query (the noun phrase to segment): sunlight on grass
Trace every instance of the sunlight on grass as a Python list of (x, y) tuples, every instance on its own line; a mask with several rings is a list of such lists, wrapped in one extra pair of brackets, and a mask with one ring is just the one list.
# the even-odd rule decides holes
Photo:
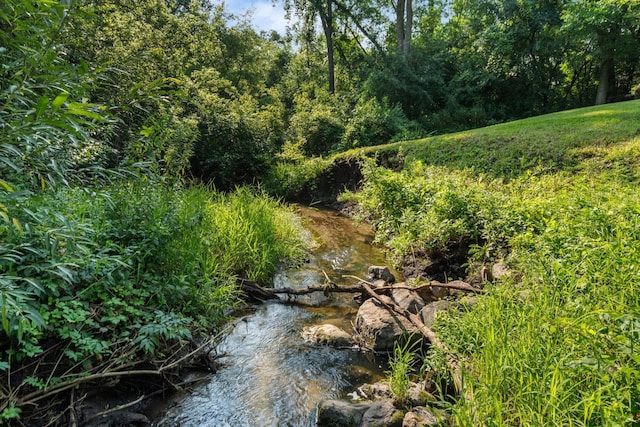
[(365, 161), (365, 185), (357, 197), (367, 218), (371, 218), (378, 232), (377, 240), (391, 249), (398, 261), (415, 253), (444, 252), (463, 243), (471, 247), (469, 267), (503, 261), (519, 273), (489, 286), (489, 294), (480, 298), (476, 307), (461, 316), (443, 316), (434, 327), (459, 360), (465, 361), (467, 387), (473, 391), (471, 400), (460, 399), (451, 409), (457, 425), (475, 425), (478, 415), (486, 426), (528, 425), (533, 426), (604, 426), (637, 425), (640, 413), (640, 184), (640, 100), (543, 116), (481, 129), (385, 146), (380, 151), (395, 150), (404, 162), (404, 170), (395, 172)]

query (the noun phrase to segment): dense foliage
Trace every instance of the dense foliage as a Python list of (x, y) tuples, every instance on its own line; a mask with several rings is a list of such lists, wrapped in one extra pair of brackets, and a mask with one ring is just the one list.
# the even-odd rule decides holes
[[(267, 284), (279, 262), (302, 256), (299, 225), (292, 211), (260, 191), (240, 188), (225, 194), (200, 184), (185, 185), (196, 139), (215, 137), (233, 144), (247, 144), (241, 154), (220, 146), (207, 155), (220, 164), (218, 179), (228, 186), (243, 179), (237, 176), (239, 159), (248, 166), (264, 151), (254, 149), (271, 130), (252, 98), (245, 98), (204, 59), (209, 54), (190, 59), (184, 45), (175, 45), (175, 62), (158, 59), (152, 63), (141, 57), (151, 53), (151, 46), (182, 28), (187, 36), (199, 36), (214, 43), (219, 32), (203, 12), (172, 15), (164, 3), (131, 3), (130, 8), (108, 3), (9, 0), (0, 4), (0, 49), (4, 63), (0, 75), (0, 302), (0, 425), (26, 416), (25, 423), (62, 423), (69, 411), (56, 404), (66, 392), (85, 383), (97, 384), (134, 368), (149, 369), (173, 364), (219, 327), (237, 300), (239, 278)], [(196, 69), (189, 78), (182, 72), (191, 60)], [(226, 138), (233, 130), (242, 127), (235, 141)], [(237, 156), (227, 163), (221, 158), (228, 154)]]

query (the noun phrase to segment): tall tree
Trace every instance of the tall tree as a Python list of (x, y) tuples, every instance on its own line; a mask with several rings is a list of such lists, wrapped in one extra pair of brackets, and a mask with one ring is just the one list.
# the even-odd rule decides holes
[(413, 0), (397, 0), (394, 2), (391, 0), (395, 11), (396, 19), (396, 40), (398, 49), (406, 56), (410, 50), (413, 28)]
[[(581, 41), (585, 50), (591, 50), (598, 62), (597, 88), (595, 100), (596, 105), (605, 103), (610, 95), (618, 95), (617, 91), (627, 94), (638, 70), (640, 55), (640, 3), (636, 0), (576, 0), (569, 3), (564, 15), (565, 28)], [(619, 84), (618, 76), (621, 72), (626, 74), (623, 84)]]
[(333, 33), (334, 35), (334, 21), (333, 4), (332, 0), (320, 1), (322, 0), (314, 0), (315, 6), (319, 13), (323, 28), (325, 37), (327, 54), (328, 74), (328, 80), (329, 92), (333, 95), (335, 92), (335, 71), (334, 48)]
[(298, 18), (301, 26), (300, 33), (307, 38), (312, 37), (315, 33), (315, 27), (316, 19), (319, 15), (322, 25), (326, 44), (327, 58), (327, 76), (328, 88), (330, 93), (335, 93), (335, 71), (334, 48), (334, 12), (332, 0), (284, 0), (284, 7), (289, 18), (293, 12)]

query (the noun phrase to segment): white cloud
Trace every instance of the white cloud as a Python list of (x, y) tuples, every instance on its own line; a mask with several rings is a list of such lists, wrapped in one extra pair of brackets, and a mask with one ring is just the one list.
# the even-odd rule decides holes
[[(227, 10), (236, 15), (243, 15), (248, 12), (249, 20), (253, 27), (258, 31), (267, 31), (274, 30), (283, 35), (286, 31), (287, 22), (282, 4), (279, 2), (274, 6), (271, 0), (256, 1), (246, 0), (233, 0), (224, 2)], [(222, 3), (220, 1), (215, 3)]]
[(251, 21), (253, 26), (259, 31), (264, 30), (269, 31), (274, 30), (283, 35), (286, 33), (286, 27), (288, 23), (285, 17), (285, 13), (281, 5), (273, 6), (272, 3), (261, 2), (259, 3), (254, 3), (254, 10)]

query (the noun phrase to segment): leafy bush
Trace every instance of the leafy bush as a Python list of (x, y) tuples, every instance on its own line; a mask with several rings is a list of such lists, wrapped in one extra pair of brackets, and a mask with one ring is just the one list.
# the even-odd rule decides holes
[(48, 185), (55, 186), (69, 179), (68, 171), (78, 165), (75, 161), (79, 153), (90, 151), (91, 146), (99, 143), (89, 140), (89, 130), (105, 116), (104, 107), (93, 104), (85, 99), (88, 89), (82, 80), (88, 73), (87, 67), (74, 67), (64, 60), (64, 47), (61, 42), (60, 32), (68, 22), (72, 7), (68, 3), (48, 2), (36, 5), (31, 2), (19, 0), (6, 0), (0, 6), (0, 52), (3, 58), (3, 66), (0, 72), (0, 153), (0, 183), (5, 182), (34, 190)]
[(381, 66), (374, 67), (368, 74), (363, 86), (365, 94), (374, 97), (380, 101), (384, 101), (394, 106), (398, 105), (410, 120), (415, 120), (426, 114), (437, 110), (446, 100), (444, 73), (445, 69), (435, 55), (425, 55), (414, 50), (407, 59), (400, 54), (389, 55), (383, 59)]
[(279, 161), (269, 169), (268, 174), (263, 180), (264, 187), (270, 194), (274, 194), (289, 199), (294, 199), (299, 196), (305, 189), (313, 189), (316, 184), (316, 180), (322, 173), (327, 171), (332, 162), (326, 159), (316, 157), (307, 159), (301, 158), (294, 160), (283, 160)]
[(370, 219), (376, 229), (376, 241), (391, 249), (397, 261), (406, 255), (416, 251), (428, 255), (436, 253), (445, 253), (451, 248), (462, 245), (481, 244), (487, 239), (491, 238), (491, 244), (504, 248), (505, 243), (499, 234), (488, 229), (504, 212), (496, 206), (501, 200), (488, 191), (487, 184), (480, 179), (475, 178), (471, 172), (453, 173), (443, 168), (423, 166), (421, 162), (414, 162), (410, 167), (398, 173), (376, 166), (369, 160), (363, 168), (365, 183), (360, 193), (356, 195), (362, 210), (362, 215)]
[(391, 107), (380, 103), (374, 98), (370, 99), (360, 99), (346, 125), (342, 141), (339, 147), (341, 151), (353, 148), (376, 145), (380, 145), (390, 141), (398, 134), (407, 131), (412, 127), (399, 106)]
[(322, 99), (309, 99), (305, 95), (296, 99), (296, 112), (291, 116), (288, 134), (289, 143), (297, 146), (304, 155), (309, 156), (315, 156), (326, 155), (339, 144), (344, 133), (344, 123), (338, 107), (328, 102), (322, 102)]
[(271, 125), (275, 128), (281, 126), (281, 115), (277, 103), (261, 107), (252, 96), (239, 94), (229, 81), (221, 77), (215, 69), (211, 68), (194, 72), (191, 90), (193, 94), (192, 104), (198, 118), (200, 138), (195, 145), (191, 164), (193, 173), (204, 180), (213, 182), (218, 188), (228, 190), (241, 183), (251, 183), (254, 178), (264, 173), (269, 155), (275, 151)]

